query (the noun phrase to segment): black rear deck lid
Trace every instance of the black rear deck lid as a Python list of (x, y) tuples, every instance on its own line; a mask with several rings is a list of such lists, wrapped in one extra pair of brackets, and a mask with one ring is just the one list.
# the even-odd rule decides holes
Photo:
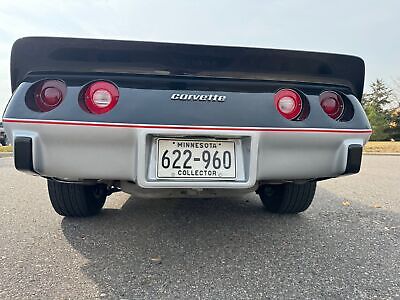
[(145, 74), (244, 79), (271, 80), (342, 85), (350, 88), (357, 97), (361, 99), (364, 81), (364, 61), (357, 57), (345, 55), (287, 50), (238, 47), (216, 46), (184, 44), (148, 42), (66, 38), (34, 37), (27, 37), (16, 41), (13, 45), (11, 59), (11, 79), (13, 91), (30, 73), (87, 73)]

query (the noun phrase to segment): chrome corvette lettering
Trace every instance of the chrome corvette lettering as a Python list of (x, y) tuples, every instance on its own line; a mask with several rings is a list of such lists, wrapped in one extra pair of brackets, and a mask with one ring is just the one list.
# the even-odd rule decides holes
[(176, 93), (171, 95), (170, 99), (172, 100), (189, 101), (198, 101), (217, 102), (225, 102), (226, 96), (214, 94), (215, 95), (209, 94), (210, 95), (190, 94), (180, 94)]

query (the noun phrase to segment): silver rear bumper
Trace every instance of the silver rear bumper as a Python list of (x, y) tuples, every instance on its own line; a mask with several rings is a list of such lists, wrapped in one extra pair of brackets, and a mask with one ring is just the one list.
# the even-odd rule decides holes
[[(261, 181), (299, 180), (340, 176), (346, 169), (348, 145), (364, 145), (371, 134), (370, 130), (314, 129), (275, 128), (242, 128), (195, 126), (166, 126), (154, 125), (90, 123), (62, 121), (31, 122), (22, 120), (18, 121), (4, 120), (4, 126), (13, 142), (17, 137), (30, 137), (32, 141), (32, 151), (33, 167), (36, 172), (43, 176), (75, 181), (89, 179), (133, 181), (143, 188), (249, 188)], [(211, 182), (175, 180), (174, 181), (156, 180), (153, 167), (154, 156), (152, 151), (154, 137), (220, 137), (240, 140), (241, 147), (237, 157), (240, 162), (239, 179), (235, 181), (218, 181)]]

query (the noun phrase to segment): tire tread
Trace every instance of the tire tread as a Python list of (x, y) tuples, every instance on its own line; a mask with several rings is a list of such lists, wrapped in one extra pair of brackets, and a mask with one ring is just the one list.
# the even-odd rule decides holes
[(307, 182), (303, 184), (287, 183), (280, 186), (268, 186), (269, 189), (283, 190), (283, 193), (277, 193), (271, 196), (264, 192), (265, 190), (262, 186), (259, 191), (259, 195), (264, 205), (267, 210), (273, 213), (288, 214), (292, 214), (302, 212), (306, 210), (311, 204), (314, 197), (316, 186), (316, 182)]
[(99, 212), (103, 206), (106, 198), (105, 189), (102, 189), (103, 193), (99, 196), (95, 196), (94, 192), (96, 186), (91, 186), (72, 183), (63, 183), (52, 180), (48, 180), (48, 191), (51, 203), (55, 211), (62, 216), (77, 217), (84, 217), (93, 215)]

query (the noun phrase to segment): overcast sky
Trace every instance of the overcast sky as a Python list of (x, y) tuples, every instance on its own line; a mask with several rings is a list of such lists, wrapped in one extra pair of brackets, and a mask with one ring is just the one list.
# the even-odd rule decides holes
[(58, 1), (1, 0), (0, 13), (0, 114), (10, 98), (9, 60), (11, 47), (16, 39), (26, 36), (57, 36), (101, 38), (229, 45), (335, 52), (360, 56), (366, 61), (366, 84), (377, 78), (382, 78), (390, 84), (393, 78), (400, 78), (400, 0), (352, 0), (323, 1), (319, 0), (257, 0), (238, 1), (232, 0), (213, 0), (123, 1), (103, 0), (85, 1), (73, 0)]

